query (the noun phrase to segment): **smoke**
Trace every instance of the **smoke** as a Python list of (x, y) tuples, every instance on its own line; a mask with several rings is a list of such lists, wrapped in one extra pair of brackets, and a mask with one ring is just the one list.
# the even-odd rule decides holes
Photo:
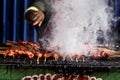
[(112, 8), (107, 5), (107, 1), (105, 0), (57, 0), (52, 3), (52, 7), (55, 14), (53, 15), (51, 20), (52, 22), (52, 32), (53, 40), (50, 42), (54, 45), (60, 45), (61, 47), (60, 52), (68, 54), (75, 54), (86, 53), (87, 56), (89, 49), (85, 46), (83, 45), (94, 44), (98, 44), (100, 40), (101, 42), (99, 43), (106, 43), (108, 42), (107, 33), (108, 29), (110, 32), (111, 21), (113, 17), (113, 16), (112, 12), (111, 14)]

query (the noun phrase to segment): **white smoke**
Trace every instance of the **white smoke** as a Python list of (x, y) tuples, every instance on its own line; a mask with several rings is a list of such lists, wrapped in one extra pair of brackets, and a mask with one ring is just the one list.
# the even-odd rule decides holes
[(60, 0), (58, 1), (56, 0), (56, 2), (52, 3), (52, 7), (55, 14), (52, 18), (52, 25), (53, 29), (52, 31), (53, 39), (52, 44), (56, 45), (60, 44), (61, 46), (61, 47), (60, 51), (67, 54), (82, 53), (88, 51), (87, 47), (85, 47), (82, 45), (89, 44), (96, 44), (96, 42), (98, 34), (96, 34), (98, 30), (102, 30), (103, 32), (103, 34), (107, 42), (107, 37), (106, 33), (110, 28), (112, 17), (113, 17), (111, 12), (109, 11), (113, 8), (108, 7), (106, 0)]

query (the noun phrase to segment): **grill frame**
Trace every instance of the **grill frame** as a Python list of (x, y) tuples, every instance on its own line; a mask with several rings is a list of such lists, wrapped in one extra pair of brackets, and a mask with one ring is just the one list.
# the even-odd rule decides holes
[[(38, 58), (30, 59), (25, 56), (24, 56), (17, 58), (15, 57), (14, 59), (12, 58), (14, 57), (10, 57), (4, 58), (4, 57), (0, 55), (0, 66), (6, 66), (7, 71), (12, 71), (12, 68), (16, 68), (21, 69), (21, 68), (26, 69), (30, 68), (34, 69), (36, 68), (43, 69), (43, 70), (47, 69), (51, 71), (53, 71), (57, 73), (65, 75), (76, 74), (84, 75), (85, 74), (89, 74), (95, 72), (108, 72), (112, 70), (113, 69), (119, 69), (120, 71), (120, 57), (116, 57), (106, 60), (97, 59), (97, 60), (92, 58), (88, 58), (86, 62), (86, 59), (84, 62), (81, 60), (77, 61), (79, 62), (74, 61), (76, 60), (72, 61), (67, 60), (63, 61), (60, 59), (59, 59), (56, 61), (52, 59), (48, 59), (45, 63), (44, 60), (45, 59), (40, 59), (39, 63), (38, 65), (36, 61), (37, 59)], [(22, 63), (20, 60), (16, 61), (11, 61), (13, 60), (11, 59), (15, 60), (19, 59), (23, 60)], [(24, 60), (24, 59), (28, 60), (28, 61), (24, 63)], [(32, 60), (32, 64), (31, 62)], [(36, 63), (33, 63), (34, 62)], [(95, 64), (96, 63), (98, 64)]]
[(95, 68), (100, 67), (104, 67), (102, 68), (107, 67), (109, 67), (120, 68), (120, 63), (119, 65), (120, 61), (120, 57), (115, 57), (108, 59), (103, 60), (101, 59), (93, 59), (92, 57), (86, 58), (84, 62), (82, 60), (78, 60), (78, 62), (74, 61), (76, 60), (69, 61), (71, 60), (64, 60), (64, 62), (61, 58), (57, 58), (59, 59), (56, 61), (53, 59), (47, 59), (46, 63), (45, 61), (44, 63), (44, 58), (40, 59), (39, 60), (39, 65), (37, 62), (37, 57), (33, 58), (34, 59), (29, 59), (29, 58), (25, 56), (19, 57), (8, 57), (4, 58), (1, 54), (0, 57), (0, 65), (12, 65), (27, 66), (31, 66), (35, 67), (33, 66), (40, 67), (55, 67), (53, 66), (60, 67), (66, 67), (64, 66), (71, 67), (87, 67), (85, 68), (93, 67), (93, 68), (97, 67)]

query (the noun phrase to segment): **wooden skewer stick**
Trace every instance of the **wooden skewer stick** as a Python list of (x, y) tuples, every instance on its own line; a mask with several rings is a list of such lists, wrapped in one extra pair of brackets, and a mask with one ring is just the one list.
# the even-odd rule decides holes
[(37, 64), (39, 64), (39, 57), (37, 57)]
[(120, 59), (120, 55), (111, 55), (110, 58), (115, 57), (119, 57)]
[(73, 59), (74, 58), (70, 57), (70, 61), (73, 61)]
[(111, 55), (120, 55), (120, 51), (111, 50), (106, 48), (98, 48), (101, 50), (105, 52), (110, 54)]
[(78, 58), (76, 57), (75, 59), (78, 64)]
[(46, 62), (46, 58), (45, 56), (44, 63)]
[(85, 56), (83, 55), (81, 57), (83, 63), (85, 60)]
[(11, 43), (16, 44), (17, 42), (12, 41), (8, 40), (7, 39), (7, 43)]

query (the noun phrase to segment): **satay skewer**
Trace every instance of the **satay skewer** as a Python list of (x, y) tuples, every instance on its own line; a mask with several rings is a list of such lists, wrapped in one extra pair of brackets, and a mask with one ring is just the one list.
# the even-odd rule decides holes
[(111, 50), (106, 48), (97, 48), (100, 50), (105, 51), (105, 52), (110, 54), (111, 55), (120, 55), (120, 51)]
[(37, 52), (36, 51), (35, 56), (37, 56), (37, 64), (39, 64), (39, 59), (42, 58), (43, 55), (41, 54), (43, 53)]
[(81, 55), (80, 57), (82, 60), (82, 62), (85, 62), (85, 55)]
[(111, 55), (110, 58), (119, 57), (120, 59), (120, 55)]

